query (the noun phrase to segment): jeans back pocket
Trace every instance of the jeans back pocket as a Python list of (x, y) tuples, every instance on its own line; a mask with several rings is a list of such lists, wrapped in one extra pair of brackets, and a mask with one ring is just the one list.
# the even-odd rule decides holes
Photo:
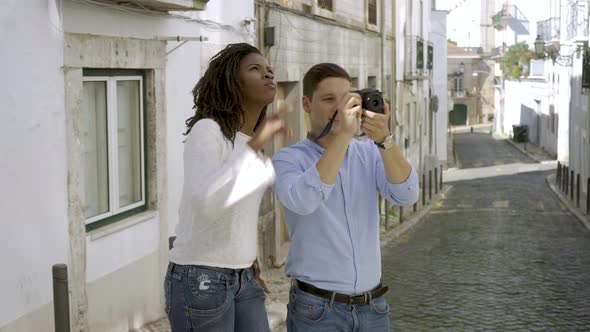
[(228, 306), (230, 297), (229, 283), (224, 273), (195, 267), (190, 269), (186, 279), (186, 283), (188, 287), (187, 302), (191, 315), (206, 316), (216, 315), (225, 310)]

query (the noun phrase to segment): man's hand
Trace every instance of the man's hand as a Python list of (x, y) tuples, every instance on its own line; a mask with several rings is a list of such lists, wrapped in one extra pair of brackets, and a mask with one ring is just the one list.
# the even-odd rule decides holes
[(255, 275), (255, 278), (257, 282), (263, 289), (265, 293), (269, 294), (271, 292), (270, 291), (266, 285), (265, 281), (263, 280), (261, 276), (260, 277), (261, 271), (258, 262), (257, 258), (253, 263), (252, 267)]
[(349, 93), (344, 96), (338, 108), (338, 113), (335, 118), (339, 121), (339, 125), (334, 128), (334, 132), (337, 134), (343, 134), (351, 137), (352, 138), (358, 129), (358, 119), (362, 113), (362, 101), (359, 95), (355, 93)]
[(390, 135), (389, 125), (389, 121), (390, 113), (389, 106), (386, 102), (384, 105), (384, 112), (383, 114), (372, 112), (367, 110), (363, 110), (361, 129), (367, 136), (370, 139), (377, 143), (383, 143), (386, 137)]

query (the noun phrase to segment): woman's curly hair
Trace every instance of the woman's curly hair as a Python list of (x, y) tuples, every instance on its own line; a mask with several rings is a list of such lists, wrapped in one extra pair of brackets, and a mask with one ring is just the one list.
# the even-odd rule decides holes
[[(228, 45), (211, 59), (205, 73), (192, 90), (195, 114), (185, 121), (187, 129), (184, 135), (188, 135), (196, 122), (205, 118), (210, 118), (217, 122), (223, 134), (233, 145), (236, 134), (244, 123), (245, 119), (245, 111), (242, 107), (242, 99), (239, 76), (240, 63), (243, 58), (252, 53), (262, 54), (256, 47), (246, 43), (237, 43)], [(263, 121), (266, 115), (266, 106), (261, 113), (255, 128)]]

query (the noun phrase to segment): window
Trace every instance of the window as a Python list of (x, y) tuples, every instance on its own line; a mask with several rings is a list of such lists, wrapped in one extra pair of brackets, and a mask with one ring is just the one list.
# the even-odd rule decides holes
[(461, 92), (464, 90), (463, 81), (463, 76), (456, 76), (454, 80), (454, 91), (457, 92)]
[(352, 77), (351, 80), (351, 87), (354, 89), (360, 89), (359, 85), (359, 81), (357, 77)]
[(82, 198), (83, 214), (87, 225), (100, 221), (117, 217), (145, 209), (146, 201), (143, 96), (143, 76), (136, 71), (100, 71), (84, 70), (80, 133), (82, 156)]
[(318, 7), (324, 9), (332, 11), (333, 9), (333, 1), (331, 0), (318, 0)]
[(368, 0), (368, 23), (370, 24), (377, 25), (377, 1), (375, 0)]

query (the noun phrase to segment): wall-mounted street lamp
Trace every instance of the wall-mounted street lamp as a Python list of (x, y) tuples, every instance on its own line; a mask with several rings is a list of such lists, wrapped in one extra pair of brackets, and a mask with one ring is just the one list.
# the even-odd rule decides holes
[(554, 43), (550, 43), (546, 44), (539, 34), (534, 42), (535, 52), (536, 54), (543, 57), (547, 56), (554, 62), (552, 63), (557, 63), (562, 66), (571, 66), (573, 62), (573, 54), (569, 55), (563, 55), (559, 54), (559, 46)]

